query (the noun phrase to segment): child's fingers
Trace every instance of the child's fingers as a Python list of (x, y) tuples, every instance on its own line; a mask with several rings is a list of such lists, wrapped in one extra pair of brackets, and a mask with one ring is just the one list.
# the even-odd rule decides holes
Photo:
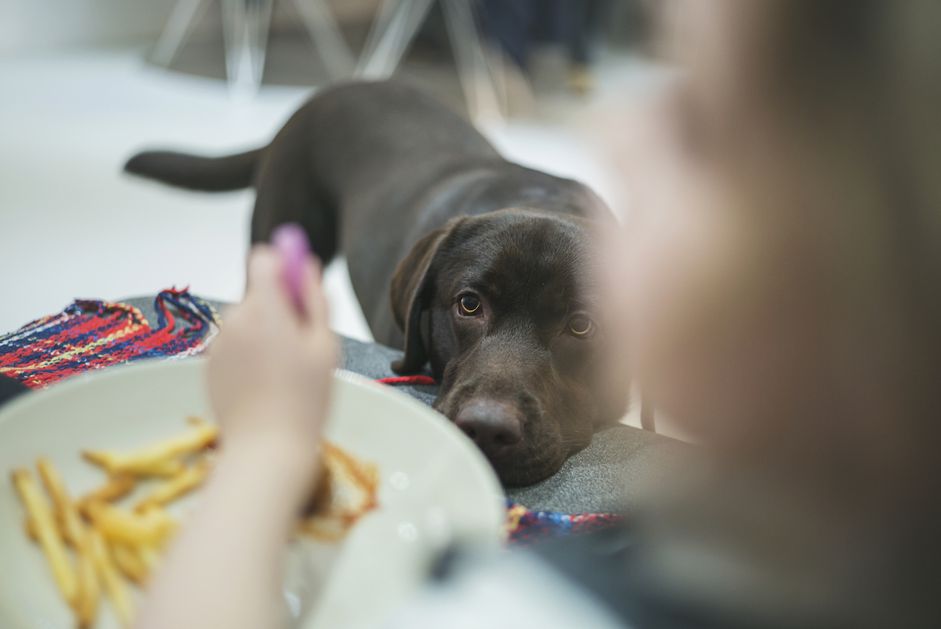
[(337, 350), (335, 337), (329, 327), (329, 303), (324, 293), (322, 283), (322, 270), (320, 262), (314, 255), (305, 266), (305, 308), (307, 315), (307, 338), (312, 350), (335, 366), (337, 362)]
[(322, 288), (322, 268), (319, 259), (314, 256), (309, 256), (304, 268), (304, 278), (305, 284), (303, 292), (304, 305), (308, 323), (315, 327), (327, 327), (329, 316), (328, 304)]
[(287, 289), (283, 284), (282, 275), (282, 262), (279, 255), (272, 247), (265, 245), (256, 245), (250, 253), (248, 268), (248, 284), (245, 302), (258, 300), (268, 308), (278, 311), (287, 312), (293, 308)]
[(276, 251), (268, 245), (256, 245), (250, 250), (248, 265), (248, 281), (247, 292), (251, 293), (269, 290), (276, 285), (275, 281), (279, 274), (281, 265)]

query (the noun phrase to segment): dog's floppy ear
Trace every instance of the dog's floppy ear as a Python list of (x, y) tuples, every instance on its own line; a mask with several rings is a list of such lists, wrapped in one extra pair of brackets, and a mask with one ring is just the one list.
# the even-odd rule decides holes
[(392, 278), (390, 294), (392, 310), (397, 324), (404, 334), (404, 355), (402, 359), (394, 362), (391, 368), (397, 373), (413, 373), (419, 371), (428, 360), (427, 345), (428, 329), (422, 330), (423, 313), (430, 297), (434, 271), (434, 261), (440, 249), (460, 219), (450, 221), (444, 226), (431, 232), (418, 241), (406, 257), (399, 263)]

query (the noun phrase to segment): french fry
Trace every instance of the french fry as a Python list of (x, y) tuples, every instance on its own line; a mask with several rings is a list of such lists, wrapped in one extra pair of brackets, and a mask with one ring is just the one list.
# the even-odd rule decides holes
[(133, 548), (127, 545), (118, 543), (113, 543), (111, 547), (115, 563), (121, 572), (130, 580), (138, 585), (143, 585), (146, 580), (149, 571), (137, 551)]
[(324, 441), (323, 446), (324, 458), (328, 466), (332, 464), (339, 469), (345, 469), (355, 482), (367, 495), (367, 502), (371, 504), (379, 480), (378, 471), (375, 465), (359, 461), (347, 452), (329, 441)]
[[(23, 525), (26, 535), (33, 543), (37, 543), (39, 541), (35, 523), (28, 516), (24, 520)], [(68, 539), (64, 539), (67, 545), (71, 545)], [(62, 526), (57, 522), (60, 531), (63, 530)]]
[(105, 484), (84, 496), (78, 501), (80, 511), (83, 511), (82, 506), (92, 502), (113, 502), (122, 498), (131, 492), (136, 487), (136, 480), (134, 476), (125, 473), (110, 476)]
[(165, 481), (154, 489), (151, 493), (138, 502), (134, 509), (138, 513), (142, 513), (152, 506), (163, 506), (188, 493), (202, 484), (209, 472), (209, 464), (204, 459), (195, 465), (187, 467), (177, 475)]
[(104, 468), (110, 473), (130, 472), (136, 475), (155, 476), (171, 476), (178, 473), (182, 465), (178, 458), (200, 451), (215, 442), (218, 437), (218, 427), (207, 423), (195, 423), (184, 433), (176, 437), (131, 452), (123, 453), (91, 451), (83, 452), (83, 456), (89, 461)]
[(84, 534), (84, 528), (78, 512), (70, 498), (59, 473), (50, 460), (41, 457), (36, 464), (40, 478), (56, 509), (57, 520), (61, 525), (63, 537), (73, 548), (78, 548), (82, 541)]
[[(100, 596), (100, 587), (89, 545), (88, 533), (86, 532), (84, 541), (76, 550), (78, 556), (76, 565), (77, 585), (75, 612), (79, 629), (87, 629), (93, 625), (97, 614)], [(34, 543), (38, 543), (38, 535), (34, 521), (28, 517), (23, 524), (27, 534)]]
[(33, 520), (27, 516), (24, 520), (24, 527), (26, 534), (33, 543), (38, 543), (39, 539), (37, 531), (36, 526)]
[(115, 453), (102, 451), (83, 451), (82, 455), (85, 460), (100, 467), (110, 474), (129, 474), (140, 477), (168, 477), (179, 473), (183, 468), (183, 464), (179, 460), (150, 459), (134, 458)]
[(24, 469), (17, 469), (12, 474), (13, 483), (26, 510), (30, 521), (34, 523), (37, 538), (49, 564), (59, 590), (66, 602), (71, 606), (76, 601), (77, 585), (76, 575), (67, 555), (64, 541), (60, 533), (47, 500), (41, 493), (29, 471)]
[(99, 606), (101, 591), (92, 545), (92, 532), (85, 530), (81, 543), (76, 550), (78, 554), (78, 589), (79, 599), (75, 611), (78, 629), (89, 629), (95, 622)]
[(348, 525), (345, 521), (334, 518), (329, 520), (306, 519), (299, 522), (297, 528), (297, 532), (305, 536), (318, 541), (330, 543), (340, 541), (345, 537)]
[(100, 592), (90, 545), (89, 533), (80, 517), (77, 507), (72, 501), (60, 474), (51, 461), (41, 457), (37, 462), (37, 468), (43, 484), (54, 503), (61, 526), (64, 539), (75, 549), (77, 554), (76, 570), (77, 582), (76, 596), (72, 604), (80, 627), (90, 626), (96, 617)]
[(143, 563), (148, 574), (153, 572), (159, 562), (159, 556), (157, 552), (153, 547), (144, 545), (137, 548), (138, 555)]
[(123, 627), (130, 627), (133, 615), (133, 608), (130, 596), (111, 555), (108, 546), (99, 531), (92, 529), (90, 537), (91, 543), (91, 550), (97, 572), (106, 593), (114, 608), (116, 616)]
[(297, 526), (299, 532), (312, 538), (326, 542), (334, 542), (342, 539), (354, 524), (365, 514), (376, 507), (376, 490), (378, 483), (378, 472), (373, 465), (361, 462), (334, 444), (323, 442), (323, 465), (320, 481), (312, 499), (306, 507), (304, 516)]
[(176, 529), (176, 523), (167, 513), (160, 509), (149, 509), (142, 514), (137, 514), (118, 508), (106, 503), (94, 502), (87, 506), (86, 512), (97, 530), (110, 542), (123, 543), (135, 546), (145, 544), (158, 545)]

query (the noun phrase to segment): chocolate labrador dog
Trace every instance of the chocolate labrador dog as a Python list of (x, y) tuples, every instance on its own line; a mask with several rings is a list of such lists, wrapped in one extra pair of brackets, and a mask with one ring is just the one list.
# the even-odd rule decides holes
[(420, 372), (428, 365), (441, 387), (435, 406), (480, 446), (506, 485), (527, 485), (552, 475), (570, 455), (588, 445), (596, 428), (621, 416), (627, 400), (613, 400), (598, 391), (602, 332), (593, 316), (591, 232), (599, 221), (613, 220), (603, 202), (584, 185), (506, 161), (468, 121), (425, 94), (398, 82), (349, 83), (318, 92), (290, 118), (268, 146), (235, 155), (212, 158), (172, 152), (143, 152), (125, 165), (128, 172), (194, 190), (219, 191), (254, 186), (257, 193), (251, 227), (252, 242), (267, 241), (273, 229), (286, 221), (303, 225), (317, 254), (327, 263), (341, 249), (346, 256), (353, 286), (376, 340), (405, 351), (393, 370), (404, 374)]

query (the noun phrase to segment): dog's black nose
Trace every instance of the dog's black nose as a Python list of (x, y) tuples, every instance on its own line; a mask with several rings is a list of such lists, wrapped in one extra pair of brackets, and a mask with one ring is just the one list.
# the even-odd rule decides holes
[(522, 425), (519, 411), (509, 404), (491, 400), (471, 400), (461, 408), (455, 419), (456, 425), (470, 437), (485, 453), (495, 455), (506, 449), (515, 445), (522, 440)]

